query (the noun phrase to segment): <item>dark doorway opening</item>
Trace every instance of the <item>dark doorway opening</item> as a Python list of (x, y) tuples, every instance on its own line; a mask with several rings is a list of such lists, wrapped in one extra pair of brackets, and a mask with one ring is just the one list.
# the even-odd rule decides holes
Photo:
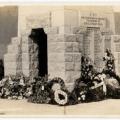
[(38, 67), (39, 72), (38, 75), (40, 76), (44, 76), (48, 74), (48, 67), (47, 52), (47, 34), (45, 33), (43, 28), (35, 28), (37, 29), (32, 29), (31, 34), (29, 37), (34, 41), (34, 44), (35, 42), (38, 46), (38, 62), (39, 60), (38, 64), (39, 62)]

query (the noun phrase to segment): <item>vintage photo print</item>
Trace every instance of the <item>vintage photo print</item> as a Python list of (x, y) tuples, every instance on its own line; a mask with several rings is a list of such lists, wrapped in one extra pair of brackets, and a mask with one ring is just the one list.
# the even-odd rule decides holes
[(120, 40), (120, 6), (108, 5), (102, 5), (60, 4), (49, 4), (11, 5), (0, 5), (0, 116), (6, 116), (10, 115), (21, 116), (25, 115), (29, 116), (33, 115), (38, 116), (48, 116), (46, 115), (61, 116), (120, 116)]

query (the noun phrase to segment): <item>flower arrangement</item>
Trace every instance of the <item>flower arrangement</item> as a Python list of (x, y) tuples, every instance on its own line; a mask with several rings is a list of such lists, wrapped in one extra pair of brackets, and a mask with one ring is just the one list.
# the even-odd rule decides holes
[[(72, 105), (85, 102), (97, 101), (102, 100), (106, 98), (112, 97), (113, 98), (120, 98), (120, 78), (115, 72), (113, 55), (107, 51), (108, 56), (103, 60), (107, 63), (105, 67), (101, 73), (99, 73), (95, 70), (94, 65), (90, 58), (82, 56), (81, 60), (82, 64), (81, 69), (81, 77), (75, 80), (74, 84), (73, 82), (74, 88), (71, 92), (68, 91), (64, 81), (62, 78), (58, 77), (54, 77), (53, 79), (49, 79), (49, 78), (48, 74), (42, 77), (36, 77), (32, 79), (23, 75), (24, 74), (17, 74), (16, 76), (10, 75), (12, 76), (5, 76), (0, 82), (0, 96), (1, 98), (12, 99), (26, 99), (29, 101), (27, 102), (46, 104), (56, 104), (61, 106), (68, 105)], [(109, 57), (111, 58), (113, 59), (109, 59)]]

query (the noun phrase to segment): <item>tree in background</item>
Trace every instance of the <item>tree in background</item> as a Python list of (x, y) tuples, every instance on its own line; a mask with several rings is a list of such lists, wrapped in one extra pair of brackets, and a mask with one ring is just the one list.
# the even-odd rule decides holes
[(3, 61), (4, 60), (0, 59), (0, 79), (1, 81), (4, 76), (4, 68)]

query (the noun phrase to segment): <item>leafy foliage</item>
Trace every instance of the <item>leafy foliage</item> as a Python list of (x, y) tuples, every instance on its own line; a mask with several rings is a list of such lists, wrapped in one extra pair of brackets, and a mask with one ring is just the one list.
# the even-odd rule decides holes
[(29, 102), (38, 103), (49, 103), (51, 99), (50, 96), (50, 90), (47, 83), (49, 82), (47, 82), (48, 78), (47, 76), (44, 77), (42, 77), (34, 78), (35, 81), (32, 83), (32, 93), (28, 99)]
[[(85, 102), (97, 101), (105, 99), (105, 97), (120, 98), (120, 77), (116, 74), (115, 69), (114, 62), (114, 58), (111, 52), (107, 50), (106, 51), (106, 57), (102, 58), (106, 62), (105, 67), (102, 72), (103, 73), (98, 73), (95, 69), (94, 65), (92, 61), (89, 57), (83, 56), (82, 55), (81, 62), (81, 77), (76, 80), (73, 84), (74, 85), (74, 89), (70, 92), (68, 91), (63, 79), (59, 78), (61, 77), (56, 77), (50, 80), (48, 79), (48, 75), (47, 75), (43, 77), (38, 77), (31, 79), (28, 77), (26, 77), (22, 74), (18, 74), (15, 76), (7, 76), (0, 81), (0, 97), (2, 98), (19, 99), (21, 96), (21, 99), (25, 98), (29, 101), (27, 102), (37, 103), (41, 103), (63, 105), (72, 105), (80, 103)], [(103, 84), (100, 83), (104, 83), (108, 92), (106, 97), (106, 95), (103, 89)], [(105, 76), (106, 78), (102, 77)]]

